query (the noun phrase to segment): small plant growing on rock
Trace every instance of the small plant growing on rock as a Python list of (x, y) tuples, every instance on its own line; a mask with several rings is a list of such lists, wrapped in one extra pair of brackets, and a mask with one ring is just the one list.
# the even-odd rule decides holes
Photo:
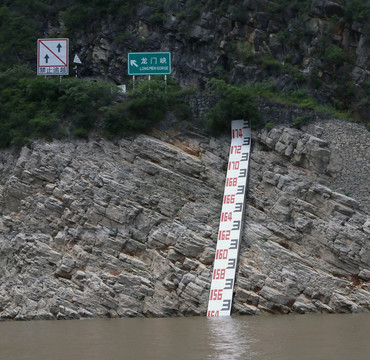
[(309, 121), (309, 116), (307, 115), (303, 115), (305, 116), (298, 117), (293, 119), (292, 122), (292, 126), (298, 129), (299, 129), (304, 125), (306, 125)]
[(344, 54), (343, 49), (335, 45), (331, 45), (325, 49), (324, 56), (323, 55), (324, 61), (325, 61), (329, 64), (333, 64), (338, 66), (342, 64), (344, 61)]
[(274, 128), (275, 126), (275, 124), (271, 123), (266, 123), (264, 127), (266, 128), (264, 129), (270, 130)]

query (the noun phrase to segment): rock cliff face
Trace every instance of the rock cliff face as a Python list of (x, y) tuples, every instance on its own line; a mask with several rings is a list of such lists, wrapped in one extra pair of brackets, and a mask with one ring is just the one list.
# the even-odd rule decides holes
[[(231, 82), (244, 83), (267, 81), (272, 79), (279, 92), (289, 92), (304, 88), (322, 104), (348, 109), (366, 122), (369, 109), (369, 95), (368, 84), (370, 80), (370, 53), (369, 28), (365, 19), (358, 18), (347, 9), (349, 1), (335, 0), (314, 0), (305, 2), (256, 0), (238, 0), (231, 3), (218, 1), (199, 2), (193, 1), (170, 1), (165, 2), (161, 9), (138, 3), (133, 14), (128, 19), (115, 14), (89, 31), (83, 26), (81, 30), (69, 29), (74, 51), (82, 58), (81, 76), (97, 76), (112, 80), (119, 84), (129, 83), (126, 72), (128, 52), (153, 51), (171, 51), (173, 75), (180, 83), (201, 88), (211, 77), (222, 78)], [(57, 30), (49, 24), (48, 34)], [(370, 0), (364, 0), (364, 10)]]
[[(61, 319), (99, 317), (205, 315), (206, 311), (230, 141), (228, 137), (215, 139), (196, 134), (161, 131), (113, 142), (93, 137), (88, 140), (38, 142), (19, 151), (3, 149), (0, 153), (0, 319)], [(310, 126), (304, 131), (281, 126), (253, 134), (254, 141), (243, 238), (236, 284), (233, 312), (242, 314), (336, 312), (358, 312), (370, 310), (370, 284), (369, 151), (370, 134), (356, 125), (327, 120)], [(341, 144), (356, 139), (345, 152)], [(347, 185), (351, 193), (346, 195), (342, 189)], [(362, 146), (367, 146), (367, 152), (359, 154)]]

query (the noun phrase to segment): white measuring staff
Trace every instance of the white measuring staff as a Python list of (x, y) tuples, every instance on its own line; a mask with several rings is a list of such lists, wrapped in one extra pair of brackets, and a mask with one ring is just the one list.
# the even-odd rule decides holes
[(220, 220), (214, 264), (212, 275), (212, 279), (207, 312), (207, 317), (229, 316), (231, 311), (232, 300), (239, 248), (241, 239), (245, 196), (247, 188), (247, 182), (251, 142), (251, 135), (250, 122), (247, 120), (234, 120), (232, 122), (230, 151)]

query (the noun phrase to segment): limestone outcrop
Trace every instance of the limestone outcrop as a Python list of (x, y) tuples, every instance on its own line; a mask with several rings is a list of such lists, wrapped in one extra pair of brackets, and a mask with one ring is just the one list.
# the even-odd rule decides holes
[[(1, 150), (0, 159), (0, 319), (73, 319), (97, 317), (205, 315), (214, 256), (229, 147), (228, 136), (216, 139), (193, 133), (180, 133), (169, 130), (111, 141), (92, 136), (89, 140), (37, 142), (20, 150)], [(243, 314), (339, 312), (370, 311), (370, 242), (369, 169), (363, 169), (365, 175), (350, 179), (360, 164), (370, 165), (369, 152), (358, 155), (358, 148), (370, 143), (370, 134), (352, 123), (352, 136), (358, 136), (353, 148), (348, 147), (344, 159), (342, 149), (347, 123), (324, 121), (310, 126), (303, 131), (282, 126), (254, 133), (244, 231), (235, 289), (233, 312)], [(352, 186), (355, 181), (360, 184), (349, 194), (342, 190), (344, 185)], [(330, 141), (334, 132), (338, 141)]]

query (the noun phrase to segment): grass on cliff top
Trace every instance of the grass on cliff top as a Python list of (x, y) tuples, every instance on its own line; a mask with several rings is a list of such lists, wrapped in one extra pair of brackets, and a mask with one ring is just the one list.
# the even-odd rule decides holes
[(254, 98), (264, 98), (277, 102), (295, 105), (304, 109), (312, 110), (319, 113), (331, 115), (336, 118), (344, 119), (354, 121), (348, 113), (343, 112), (331, 107), (321, 105), (303, 89), (296, 90), (288, 93), (279, 92), (273, 82), (261, 82), (245, 85), (228, 84), (222, 80), (213, 79), (206, 84), (218, 100), (215, 106), (209, 110), (207, 118), (207, 124), (212, 134), (216, 135), (222, 132), (228, 131), (230, 119), (243, 119), (247, 118), (251, 120), (252, 129), (257, 129), (262, 125), (261, 120), (261, 116)]
[[(56, 77), (46, 77), (37, 76), (25, 66), (17, 66), (0, 74), (0, 149), (13, 145), (19, 146), (26, 145), (39, 138), (60, 139), (70, 136), (86, 138), (91, 130), (98, 131), (108, 137), (123, 136), (130, 133), (144, 132), (160, 123), (170, 111), (179, 123), (189, 123), (192, 119), (192, 109), (186, 101), (186, 91), (170, 79), (166, 87), (163, 80), (141, 81), (125, 95), (120, 94), (116, 85), (102, 81), (90, 82), (72, 77), (66, 77), (61, 81)], [(285, 95), (277, 92), (273, 86), (265, 83), (258, 83), (246, 86), (226, 83), (221, 80), (212, 79), (208, 84), (216, 99), (216, 104), (210, 108), (203, 130), (209, 131), (214, 135), (229, 131), (231, 119), (249, 119), (254, 130), (261, 125), (261, 117), (255, 100), (256, 96), (298, 105), (303, 108), (329, 113), (337, 117), (346, 117), (334, 109), (323, 107), (301, 90)]]
[(338, 110), (333, 107), (321, 105), (318, 101), (309, 95), (305, 89), (299, 89), (287, 93), (279, 92), (274, 84), (270, 81), (271, 82), (259, 82), (252, 84), (246, 86), (249, 92), (255, 96), (262, 98), (268, 99), (273, 101), (296, 105), (304, 109), (310, 109), (323, 114), (328, 114), (336, 118), (343, 119), (351, 121), (355, 121), (348, 112)]

